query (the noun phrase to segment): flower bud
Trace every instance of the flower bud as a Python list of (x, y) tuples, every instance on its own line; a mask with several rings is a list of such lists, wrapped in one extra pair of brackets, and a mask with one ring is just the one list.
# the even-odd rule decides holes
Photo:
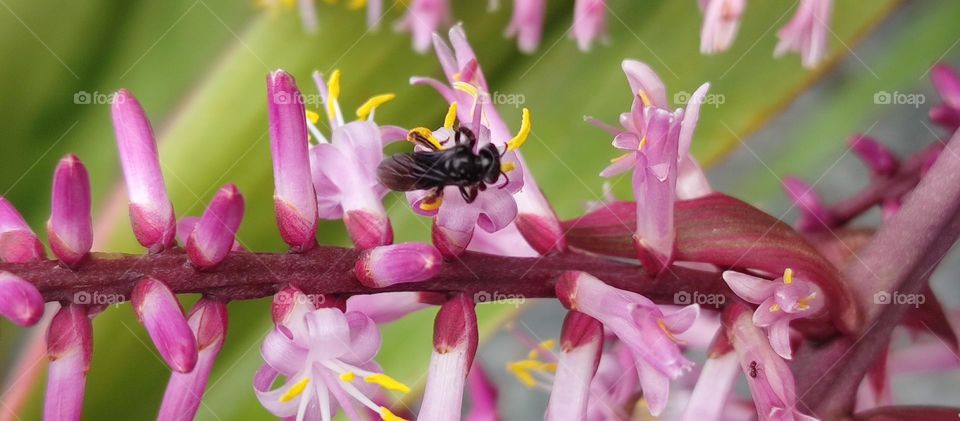
[(47, 333), (47, 353), (50, 360), (48, 368), (48, 376), (44, 407), (44, 419), (58, 421), (75, 421), (81, 418), (85, 388), (86, 373), (89, 369), (92, 355), (92, 326), (87, 310), (83, 305), (67, 304), (53, 317)]
[(0, 314), (15, 324), (25, 327), (34, 325), (42, 317), (44, 310), (44, 301), (42, 296), (34, 285), (8, 272), (0, 271)]
[(197, 361), (197, 341), (184, 315), (181, 307), (176, 297), (168, 287), (160, 281), (150, 277), (146, 277), (137, 283), (133, 291), (131, 302), (139, 320), (143, 324), (161, 356), (171, 369), (177, 372), (186, 373), (193, 369)]
[(47, 224), (48, 235), (52, 251), (67, 266), (76, 267), (89, 253), (93, 240), (91, 206), (91, 197), (89, 177), (86, 169), (77, 156), (71, 154), (61, 160), (57, 167), (54, 176), (51, 204), (51, 216)]
[(42, 259), (46, 256), (43, 245), (39, 240), (13, 205), (4, 198), (0, 196), (0, 261), (10, 263), (22, 263)]
[(442, 263), (442, 257), (437, 249), (427, 244), (417, 243), (407, 243), (403, 244), (376, 247), (365, 251), (361, 254), (356, 263), (356, 276), (363, 285), (373, 288), (381, 288), (396, 284), (425, 281), (436, 275), (440, 270)]
[(475, 306), (471, 298), (464, 294), (459, 294), (444, 304), (437, 315), (434, 330), (434, 345), (424, 397), (418, 419), (420, 421), (440, 421), (459, 419), (461, 413), (462, 397), (466, 378), (475, 355), (478, 341), (478, 333)]
[(192, 263), (201, 268), (208, 268), (214, 266), (223, 260), (234, 247), (237, 230), (242, 222), (244, 211), (244, 200), (242, 195), (237, 189), (235, 185), (230, 184), (220, 189), (188, 237), (186, 244), (187, 253)]

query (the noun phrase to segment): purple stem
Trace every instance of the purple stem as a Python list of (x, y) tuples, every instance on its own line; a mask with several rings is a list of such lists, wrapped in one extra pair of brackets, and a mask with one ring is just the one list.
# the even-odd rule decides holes
[[(815, 409), (818, 416), (829, 419), (850, 414), (854, 394), (859, 383), (877, 357), (888, 345), (891, 332), (911, 306), (875, 301), (874, 294), (879, 293), (907, 295), (919, 293), (927, 283), (930, 275), (960, 236), (960, 132), (956, 132), (935, 163), (906, 198), (900, 211), (880, 228), (872, 240), (859, 254), (859, 258), (851, 260), (845, 272), (867, 321), (856, 339), (833, 347), (832, 353), (826, 349), (812, 351), (804, 361), (798, 361), (799, 369), (819, 366), (822, 375), (814, 378), (825, 379), (801, 389), (809, 389), (803, 399), (807, 405)], [(825, 373), (821, 367), (829, 367)]]
[[(322, 246), (308, 252), (296, 254), (278, 254), (233, 252), (219, 265), (209, 270), (199, 270), (190, 264), (186, 253), (180, 248), (153, 255), (132, 255), (93, 253), (74, 271), (52, 260), (15, 264), (0, 264), (0, 271), (8, 271), (36, 285), (46, 301), (99, 300), (95, 294), (110, 295), (110, 303), (127, 300), (136, 282), (147, 276), (162, 280), (175, 294), (198, 293), (224, 300), (252, 299), (270, 296), (288, 284), (296, 286), (308, 294), (363, 294), (393, 291), (413, 291), (522, 296), (528, 298), (555, 298), (554, 283), (562, 272), (574, 270), (588, 272), (615, 287), (643, 294), (657, 302), (673, 304), (675, 292), (689, 290), (728, 295), (730, 301), (733, 297), (717, 272), (675, 267), (655, 277), (644, 271), (642, 267), (574, 253), (563, 253), (537, 258), (504, 257), (468, 252), (455, 261), (446, 262), (438, 275), (425, 282), (399, 284), (384, 288), (365, 287), (354, 276), (354, 265), (360, 253), (350, 248)], [(89, 301), (82, 304), (99, 304)]]

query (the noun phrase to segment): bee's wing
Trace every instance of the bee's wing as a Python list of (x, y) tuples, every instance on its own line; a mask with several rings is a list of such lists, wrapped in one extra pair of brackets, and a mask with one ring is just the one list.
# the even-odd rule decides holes
[(377, 175), (381, 183), (388, 188), (395, 191), (401, 191), (424, 190), (444, 185), (447, 178), (439, 164), (445, 154), (441, 152), (417, 152), (406, 154), (396, 154), (383, 160), (378, 167)]

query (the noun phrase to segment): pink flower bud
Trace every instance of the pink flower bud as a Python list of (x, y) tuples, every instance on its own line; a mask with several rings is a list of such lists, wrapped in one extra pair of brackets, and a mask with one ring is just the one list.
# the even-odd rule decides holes
[(129, 91), (122, 89), (115, 94), (115, 100), (112, 106), (112, 114), (117, 144), (129, 198), (129, 212), (134, 233), (140, 244), (154, 252), (160, 252), (174, 243), (176, 224), (173, 207), (167, 195), (158, 156), (157, 147), (149, 120), (136, 98)]
[(886, 176), (891, 175), (895, 173), (899, 166), (898, 158), (885, 146), (874, 139), (863, 135), (858, 135), (850, 138), (849, 143), (851, 148), (872, 171), (875, 175)]
[(91, 207), (91, 198), (89, 177), (86, 169), (77, 156), (71, 154), (62, 159), (58, 165), (54, 175), (51, 204), (51, 216), (47, 223), (47, 227), (51, 248), (56, 256), (67, 266), (75, 267), (84, 259), (89, 252), (93, 241)]
[(444, 257), (451, 258), (455, 258), (463, 254), (468, 246), (473, 236), (473, 230), (472, 228), (465, 232), (445, 228), (437, 223), (435, 220), (432, 226), (431, 236), (433, 245), (437, 248)]
[(413, 312), (444, 302), (446, 297), (442, 294), (436, 293), (409, 291), (401, 291), (351, 296), (346, 302), (346, 312), (357, 312), (365, 314), (378, 324), (388, 323), (399, 319)]
[(42, 317), (44, 310), (44, 300), (40, 293), (34, 285), (8, 272), (0, 271), (0, 314), (17, 325), (25, 327), (34, 325)]
[(561, 335), (561, 350), (557, 362), (557, 370), (547, 410), (546, 420), (570, 420), (586, 418), (588, 399), (590, 395), (590, 382), (597, 370), (601, 355), (604, 340), (602, 325), (595, 319), (582, 313), (570, 311), (565, 318)]
[(308, 152), (307, 127), (303, 99), (293, 77), (281, 69), (267, 76), (271, 148), (275, 189), (274, 199), (276, 216), (282, 238), (295, 251), (305, 251), (314, 247), (317, 224), (317, 202), (311, 176)]
[(474, 302), (465, 294), (459, 294), (444, 304), (437, 315), (434, 330), (434, 345), (424, 397), (418, 419), (420, 421), (440, 421), (459, 419), (461, 413), (462, 397), (466, 378), (475, 355), (478, 341), (477, 321)]
[(198, 359), (197, 342), (177, 299), (170, 289), (160, 281), (150, 277), (146, 277), (137, 283), (134, 288), (131, 301), (135, 312), (147, 331), (163, 359), (174, 371), (185, 373), (192, 371)]
[(4, 198), (0, 196), (0, 261), (10, 263), (22, 263), (42, 259), (46, 256), (43, 245), (39, 240), (13, 205)]
[(223, 260), (233, 248), (235, 243), (236, 232), (242, 222), (244, 211), (244, 200), (242, 195), (232, 183), (219, 190), (187, 239), (186, 246), (189, 258), (193, 264), (201, 268), (208, 268), (214, 266)]
[(179, 420), (186, 421), (193, 420), (195, 416), (205, 390), (210, 373), (224, 341), (227, 327), (227, 314), (225, 302), (203, 297), (192, 309), (188, 319), (188, 323), (196, 338), (199, 350), (197, 362), (193, 370), (188, 373), (172, 372), (161, 406), (157, 419), (163, 421), (170, 421)]
[(393, 241), (393, 230), (389, 219), (385, 213), (373, 212), (358, 209), (345, 212), (343, 220), (349, 235), (354, 245), (360, 249), (368, 249), (374, 247), (391, 244)]
[(812, 186), (795, 177), (789, 176), (782, 180), (785, 191), (801, 214), (797, 224), (797, 228), (802, 231), (816, 231), (833, 225), (833, 218), (828, 209), (824, 207), (819, 197)]
[(544, 19), (546, 12), (546, 0), (515, 0), (513, 14), (509, 25), (506, 32), (508, 37), (516, 37), (519, 49), (523, 52), (528, 54), (535, 52), (539, 45), (541, 40), (543, 29)]
[(949, 107), (955, 110), (960, 110), (960, 77), (951, 67), (944, 64), (937, 64), (931, 71), (931, 80), (944, 103)]
[(75, 421), (81, 418), (85, 388), (86, 373), (89, 369), (92, 353), (92, 326), (86, 307), (74, 304), (68, 304), (59, 310), (52, 320), (47, 333), (47, 353), (50, 360), (44, 408), (44, 419), (58, 421)]
[(606, 15), (607, 11), (605, 0), (576, 0), (574, 7), (574, 12), (573, 25), (570, 33), (572, 38), (576, 39), (578, 47), (582, 51), (588, 51), (593, 43), (598, 39), (605, 36), (606, 30)]
[(356, 276), (363, 285), (374, 288), (381, 288), (396, 284), (425, 281), (436, 275), (440, 270), (442, 263), (442, 257), (437, 249), (427, 244), (417, 243), (401, 244), (377, 247), (364, 251), (356, 261)]

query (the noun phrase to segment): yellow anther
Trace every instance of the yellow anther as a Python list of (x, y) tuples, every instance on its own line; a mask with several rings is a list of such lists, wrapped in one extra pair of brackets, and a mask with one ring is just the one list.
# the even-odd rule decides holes
[(539, 348), (549, 350), (553, 349), (556, 345), (556, 341), (553, 339), (548, 339), (543, 341), (539, 344)]
[(769, 311), (772, 312), (777, 312), (781, 311), (781, 309), (780, 305), (775, 303), (769, 307)]
[(461, 81), (462, 76), (460, 72), (457, 72), (453, 74), (452, 77), (454, 81)]
[(425, 200), (420, 202), (419, 206), (421, 210), (427, 211), (431, 211), (439, 209), (443, 202), (442, 197), (437, 197), (430, 200)]
[(379, 373), (364, 377), (364, 382), (376, 384), (387, 390), (396, 391), (403, 393), (409, 393), (411, 389), (406, 385), (385, 374)]
[(531, 131), (530, 111), (525, 107), (522, 112), (522, 117), (521, 126), (516, 136), (513, 137), (507, 144), (507, 150), (511, 151), (519, 149), (526, 141)]
[(409, 131), (407, 136), (407, 140), (412, 143), (417, 144), (419, 140), (423, 140), (428, 142), (433, 145), (436, 149), (440, 150), (444, 148), (443, 147), (439, 140), (435, 137), (430, 129), (423, 127), (417, 127)]
[(506, 173), (512, 171), (516, 169), (516, 164), (512, 162), (505, 162), (501, 164), (501, 171)]
[(374, 96), (370, 98), (356, 110), (357, 117), (361, 120), (367, 120), (370, 114), (378, 107), (396, 98), (394, 93), (388, 93)]
[(457, 115), (457, 109), (458, 105), (457, 102), (452, 102), (449, 107), (445, 117), (443, 125), (445, 128), (452, 129), (456, 121)]
[(388, 408), (381, 406), (379, 409), (379, 414), (384, 421), (407, 421), (407, 420), (396, 415), (391, 412)]
[(652, 102), (646, 92), (641, 89), (639, 90), (638, 91), (638, 95), (641, 99), (642, 102), (644, 106), (649, 106), (653, 103)]
[(684, 343), (672, 333), (666, 325), (662, 319), (657, 319), (657, 323), (659, 327), (671, 341), (678, 344)]
[(507, 371), (512, 374), (523, 384), (529, 388), (535, 387), (537, 383), (531, 373), (535, 372), (546, 373), (556, 373), (556, 363), (548, 363), (532, 358), (530, 359), (513, 362), (507, 364)]
[(292, 400), (298, 396), (303, 393), (310, 381), (310, 378), (304, 378), (295, 384), (286, 392), (279, 398), (279, 402), (288, 402)]
[(638, 144), (637, 150), (640, 151), (643, 149), (647, 142), (647, 140), (646, 135), (644, 135)]
[(453, 82), (453, 87), (457, 90), (467, 93), (476, 99), (479, 95), (479, 91), (478, 88), (471, 84), (466, 82), (458, 81)]
[(803, 311), (809, 309), (810, 305), (809, 304), (816, 296), (816, 292), (814, 292), (809, 295), (805, 297), (798, 301), (798, 310)]
[(327, 89), (328, 93), (327, 100), (327, 109), (328, 115), (331, 121), (336, 120), (336, 106), (340, 93), (340, 79), (341, 75), (339, 69), (335, 69), (331, 74), (327, 84)]
[(305, 114), (307, 119), (313, 124), (317, 124), (320, 118), (319, 114), (315, 112), (310, 110), (306, 110)]
[(629, 152), (611, 159), (610, 162), (612, 163), (617, 162), (633, 155), (633, 152)]
[(791, 268), (786, 268), (784, 271), (783, 280), (784, 284), (791, 284), (793, 281), (793, 272)]
[(356, 377), (355, 373), (351, 371), (346, 371), (348, 372), (341, 373), (339, 377), (341, 381), (348, 382), (348, 383), (353, 381)]

